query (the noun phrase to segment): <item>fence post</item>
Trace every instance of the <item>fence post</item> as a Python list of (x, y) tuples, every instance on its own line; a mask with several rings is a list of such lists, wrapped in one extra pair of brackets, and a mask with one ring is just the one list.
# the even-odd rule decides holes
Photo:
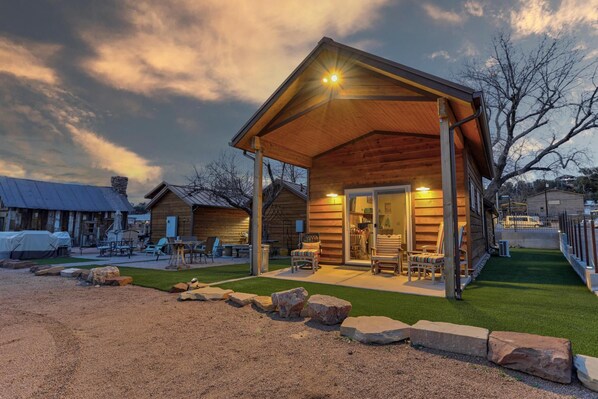
[(588, 232), (587, 231), (588, 227), (588, 223), (586, 219), (585, 213), (584, 212), (583, 221), (584, 236), (585, 252), (586, 263), (589, 267), (590, 264), (589, 253)]
[(583, 250), (582, 243), (581, 224), (579, 218), (577, 220), (577, 225), (578, 245), (578, 257), (583, 263)]
[(593, 262), (594, 268), (596, 273), (598, 273), (597, 251), (596, 239), (595, 232), (595, 223), (594, 219), (591, 214), (591, 224), (590, 222), (591, 228), (591, 233), (593, 252)]
[(577, 223), (574, 222), (573, 226), (574, 228), (575, 246), (575, 255), (579, 260), (579, 242), (578, 231), (578, 227)]

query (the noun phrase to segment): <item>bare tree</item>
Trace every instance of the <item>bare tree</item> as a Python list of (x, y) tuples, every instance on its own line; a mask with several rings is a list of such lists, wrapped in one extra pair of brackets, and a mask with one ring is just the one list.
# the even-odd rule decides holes
[(578, 165), (588, 157), (585, 151), (570, 145), (571, 139), (598, 127), (598, 88), (596, 82), (596, 62), (586, 59), (584, 52), (574, 45), (573, 41), (560, 37), (552, 38), (545, 36), (532, 48), (525, 52), (521, 46), (515, 46), (509, 35), (501, 34), (493, 39), (491, 57), (484, 62), (474, 61), (465, 66), (461, 76), (465, 83), (483, 90), (488, 108), (494, 154), (495, 175), (486, 191), (486, 198), (492, 199), (505, 182), (533, 171), (553, 172)]
[[(188, 196), (200, 192), (206, 193), (215, 199), (223, 200), (232, 207), (245, 211), (251, 218), (252, 214), (253, 188), (253, 173), (243, 167), (238, 152), (222, 152), (217, 159), (199, 168), (195, 168), (195, 173), (187, 187)], [(264, 160), (264, 166), (266, 173), (265, 186), (268, 186), (263, 192), (263, 201), (262, 210), (263, 214), (269, 208), (280, 193), (284, 186), (280, 183), (287, 174), (288, 165), (274, 162), (270, 160)]]

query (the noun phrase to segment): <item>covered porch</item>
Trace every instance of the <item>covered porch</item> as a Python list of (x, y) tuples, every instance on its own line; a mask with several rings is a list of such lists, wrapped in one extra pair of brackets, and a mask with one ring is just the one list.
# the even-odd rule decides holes
[[(336, 284), (365, 284), (377, 289), (414, 291), (459, 299), (465, 276), (484, 260), (487, 247), (482, 200), (482, 177), (492, 176), (492, 157), (482, 94), (471, 89), (324, 38), (308, 56), (256, 113), (233, 139), (231, 145), (255, 155), (252, 231), (255, 245), (261, 244), (263, 156), (306, 168), (308, 172), (307, 233), (318, 233), (321, 241), (321, 264), (327, 265), (305, 279), (326, 281)], [(372, 252), (383, 235), (397, 237), (403, 254), (435, 246), (435, 252), (443, 255), (444, 283), (433, 284), (428, 280), (404, 284), (402, 275), (368, 275)], [(253, 251), (253, 274), (259, 274), (261, 251)], [(440, 233), (443, 237), (443, 246), (437, 246)], [(278, 272), (274, 277), (285, 278), (285, 272)], [(460, 272), (463, 260), (469, 269)], [(459, 234), (459, 225), (465, 226), (463, 236)]]

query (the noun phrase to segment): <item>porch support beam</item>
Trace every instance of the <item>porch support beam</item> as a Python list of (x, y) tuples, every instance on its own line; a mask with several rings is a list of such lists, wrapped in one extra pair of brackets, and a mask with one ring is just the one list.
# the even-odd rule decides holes
[(255, 153), (254, 162), (253, 202), (252, 203), (252, 227), (251, 241), (252, 249), (251, 270), (253, 276), (257, 276), (261, 273), (262, 255), (261, 247), (262, 245), (262, 178), (263, 168), (263, 154), (260, 139), (258, 136), (252, 138), (252, 147)]
[(460, 272), (460, 261), (458, 244), (458, 219), (457, 204), (456, 181), (456, 168), (454, 138), (452, 129), (450, 129), (450, 120), (448, 99), (444, 98), (439, 98), (437, 103), (440, 129), (441, 164), (442, 178), (443, 201), (444, 241), (445, 268), (444, 272), (445, 282), (445, 294), (448, 299), (460, 299), (460, 286), (459, 282)]

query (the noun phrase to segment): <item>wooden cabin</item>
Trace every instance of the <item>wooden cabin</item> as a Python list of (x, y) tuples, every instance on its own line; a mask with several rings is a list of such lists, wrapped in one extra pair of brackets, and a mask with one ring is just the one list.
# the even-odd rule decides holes
[[(263, 240), (271, 243), (274, 248), (282, 248), (289, 251), (298, 247), (301, 230), (305, 230), (305, 223), (307, 215), (307, 187), (303, 184), (299, 184), (286, 181), (276, 181), (273, 186), (282, 185), (276, 197), (264, 213), (263, 228)], [(265, 192), (273, 187), (269, 186), (264, 189)]]
[(151, 214), (150, 225), (150, 240), (155, 243), (163, 237), (194, 236), (200, 240), (204, 240), (211, 236), (216, 236), (220, 238), (221, 243), (237, 244), (246, 242), (249, 225), (249, 217), (245, 211), (234, 208), (224, 201), (201, 192), (190, 194), (185, 186), (175, 185), (166, 182), (162, 182), (144, 197), (150, 200), (146, 207)]
[(134, 210), (127, 198), (128, 178), (114, 175), (111, 179), (111, 186), (96, 186), (80, 184), (49, 182), (0, 176), (0, 231), (45, 230), (52, 232), (68, 232), (73, 241), (73, 245), (92, 246), (102, 239), (106, 233), (113, 225), (116, 212), (121, 212), (123, 216), (123, 226), (117, 229), (126, 229), (127, 214)]
[[(442, 221), (445, 239), (445, 267), (446, 279), (446, 296), (453, 297), (460, 294), (458, 224), (466, 223), (464, 244), (470, 269), (480, 268), (487, 258), (482, 177), (491, 178), (493, 173), (489, 131), (482, 93), (446, 80), (324, 38), (308, 56), (258, 110), (232, 140), (231, 146), (254, 153), (257, 164), (265, 156), (309, 169), (307, 231), (320, 233), (322, 245), (321, 264), (369, 265), (368, 252), (375, 244), (377, 234), (401, 234), (405, 249), (417, 249), (435, 242)], [(262, 181), (261, 168), (255, 168), (255, 182)], [(252, 229), (259, 229), (261, 221), (254, 216)], [(259, 251), (255, 251), (253, 263), (259, 265)]]

